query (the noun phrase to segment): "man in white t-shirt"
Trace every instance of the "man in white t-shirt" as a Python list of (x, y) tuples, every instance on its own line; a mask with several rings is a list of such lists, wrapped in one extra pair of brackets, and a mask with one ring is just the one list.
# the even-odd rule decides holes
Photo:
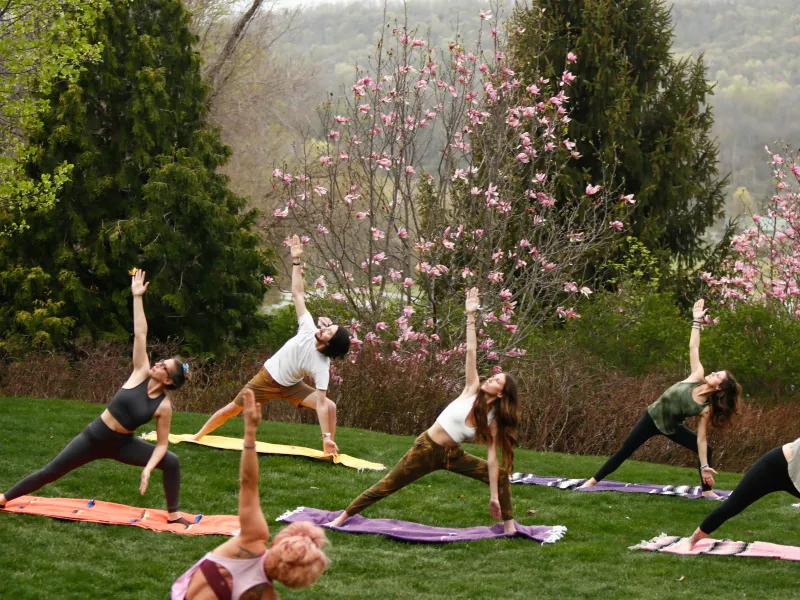
[[(252, 390), (259, 404), (278, 398), (286, 399), (296, 407), (302, 406), (316, 410), (322, 432), (324, 454), (338, 454), (338, 448), (334, 440), (336, 425), (336, 406), (327, 396), (329, 377), (330, 359), (345, 356), (350, 348), (350, 333), (344, 326), (334, 325), (326, 318), (321, 318), (319, 330), (314, 324), (313, 318), (305, 306), (304, 293), (303, 269), (300, 257), (304, 249), (296, 234), (291, 240), (292, 272), (292, 296), (298, 319), (298, 333), (283, 345), (280, 350), (267, 360), (260, 372), (246, 384), (233, 401), (213, 414), (196, 435), (191, 439), (198, 440), (219, 427), (230, 418), (242, 413), (244, 388)], [(313, 376), (316, 390), (302, 381), (304, 376)]]

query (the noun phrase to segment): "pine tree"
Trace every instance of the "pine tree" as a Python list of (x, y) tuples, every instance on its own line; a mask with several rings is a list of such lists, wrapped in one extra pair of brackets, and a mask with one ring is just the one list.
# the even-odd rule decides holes
[[(243, 199), (228, 190), (226, 177), (216, 171), (230, 156), (217, 131), (206, 122), (206, 93), (187, 13), (179, 0), (129, 0), (113, 3), (97, 24), (95, 38), (103, 47), (102, 62), (72, 81), (55, 86), (41, 135), (34, 140), (42, 149), (29, 167), (32, 177), (68, 160), (76, 167), (55, 208), (29, 217), (30, 230), (0, 242), (0, 304), (6, 305), (0, 316), (5, 331), (21, 333), (20, 316), (34, 311), (36, 306), (49, 305), (53, 317), (75, 318), (74, 334), (96, 338), (128, 339), (131, 325), (128, 270), (135, 266), (146, 270), (151, 284), (145, 299), (151, 337), (181, 340), (187, 352), (224, 352), (228, 345), (249, 335), (261, 322), (258, 312), (263, 294), (261, 279), (267, 264), (252, 228), (255, 216)], [(21, 280), (19, 269), (26, 269), (48, 284), (23, 295), (14, 286)]]
[[(613, 170), (616, 183), (623, 183), (625, 193), (634, 193), (637, 201), (631, 220), (632, 233), (666, 263), (674, 261), (685, 268), (704, 256), (703, 236), (707, 228), (723, 215), (725, 178), (721, 178), (717, 169), (718, 145), (711, 135), (713, 116), (707, 103), (714, 87), (707, 82), (703, 57), (676, 59), (670, 52), (673, 36), (670, 11), (663, 0), (540, 0), (534, 8), (517, 10), (512, 20), (516, 29), (511, 56), (512, 68), (524, 77), (543, 65), (548, 77), (559, 78), (566, 68), (579, 78), (568, 88), (572, 110), (569, 133), (582, 157), (572, 161), (560, 182), (559, 200), (563, 201), (569, 188), (605, 182)], [(540, 51), (542, 30), (550, 42)], [(569, 51), (578, 56), (574, 64), (566, 62)]]

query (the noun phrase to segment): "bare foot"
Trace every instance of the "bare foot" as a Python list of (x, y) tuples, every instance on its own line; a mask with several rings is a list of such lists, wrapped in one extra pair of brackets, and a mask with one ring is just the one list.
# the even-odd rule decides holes
[(342, 512), (337, 518), (330, 522), (325, 524), (327, 526), (337, 527), (341, 527), (348, 518), (349, 518), (346, 512)]
[(190, 440), (193, 441), (199, 441), (203, 437), (205, 436), (200, 436), (200, 434), (198, 433), (191, 436)]
[(576, 489), (592, 488), (596, 486), (598, 482), (596, 481), (594, 477), (592, 477)]
[(0, 494), (0, 508), (5, 508), (5, 506), (7, 502), (6, 497), (5, 498), (4, 494)]
[(712, 490), (708, 490), (710, 491), (705, 491), (702, 493), (703, 497), (708, 498), (713, 500), (717, 500), (721, 498), (721, 497)]
[(675, 549), (680, 552), (690, 552), (693, 548), (695, 544), (690, 536), (690, 538), (685, 538), (681, 540), (677, 546), (675, 546)]
[(511, 520), (509, 521), (504, 521), (504, 534), (511, 534), (516, 533), (515, 521)]

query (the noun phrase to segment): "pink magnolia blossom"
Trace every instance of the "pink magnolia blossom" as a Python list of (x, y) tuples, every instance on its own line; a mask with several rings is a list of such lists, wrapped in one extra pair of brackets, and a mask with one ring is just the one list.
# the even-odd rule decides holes
[(578, 288), (576, 283), (574, 282), (567, 282), (564, 287), (564, 291), (569, 292), (578, 292)]
[(587, 297), (594, 292), (588, 287), (584, 286), (580, 289), (581, 294), (582, 294)]
[(401, 239), (407, 239), (408, 237), (408, 233), (405, 227), (401, 227), (397, 232), (398, 237)]
[(389, 328), (387, 323), (383, 322), (378, 322), (375, 326), (375, 330), (378, 331), (387, 331)]
[(402, 285), (406, 288), (410, 288), (414, 283), (413, 279), (406, 277)]
[(363, 212), (357, 212), (355, 216), (356, 216), (357, 219), (362, 220), (369, 216), (370, 215), (370, 211), (365, 211)]
[(373, 256), (373, 259), (372, 259), (374, 263), (379, 263), (383, 262), (386, 258), (384, 251)]
[(275, 209), (273, 213), (274, 215), (275, 216), (279, 218), (283, 218), (287, 217), (289, 212), (289, 209), (290, 208), (286, 207), (282, 209)]
[(372, 236), (374, 240), (386, 239), (385, 238), (386, 236), (384, 231), (374, 227), (372, 227), (371, 230)]
[(630, 194), (626, 195), (622, 195), (621, 198), (624, 202), (631, 205), (635, 204), (634, 195), (635, 194)]
[(263, 284), (267, 286), (273, 285), (274, 281), (275, 281), (273, 277), (269, 276), (264, 276), (263, 279)]
[(403, 307), (403, 312), (404, 316), (409, 317), (411, 317), (415, 312), (414, 308), (412, 306), (408, 305)]
[(329, 233), (329, 229), (322, 224), (317, 225), (317, 232), (324, 235)]
[(504, 276), (503, 272), (499, 271), (492, 271), (487, 277), (489, 281), (496, 282), (502, 282), (504, 278)]
[(594, 186), (595, 185), (588, 184), (585, 191), (586, 195), (592, 196), (602, 189), (602, 186), (598, 185)]
[(568, 52), (567, 57), (567, 62), (573, 63), (577, 61), (577, 56), (572, 52)]
[(474, 276), (474, 272), (467, 266), (465, 266), (461, 274), (462, 279), (465, 279), (471, 276)]
[(402, 271), (393, 269), (394, 268), (390, 268), (389, 272), (389, 276), (391, 281), (395, 281), (401, 277), (402, 275)]
[(377, 275), (371, 279), (372, 284), (379, 285), (382, 283), (383, 279), (384, 278), (380, 275)]
[(323, 196), (327, 195), (328, 191), (325, 187), (318, 185), (313, 187), (313, 189), (315, 193), (319, 196)]
[(504, 300), (510, 300), (512, 296), (512, 292), (508, 289), (506, 288), (499, 293), (499, 297)]
[(345, 296), (341, 293), (337, 292), (335, 293), (334, 293), (329, 296), (331, 300), (338, 302), (342, 302), (345, 300)]
[(479, 16), (481, 20), (490, 20), (492, 17), (492, 13), (488, 11), (484, 11), (482, 9), (479, 13)]
[(323, 289), (327, 287), (327, 283), (324, 277), (319, 277), (315, 282), (315, 287), (317, 288), (321, 288)]
[(349, 123), (352, 119), (353, 118), (336, 115), (334, 118), (335, 121), (340, 124), (344, 124)]
[(620, 221), (616, 220), (609, 223), (609, 226), (617, 230), (618, 231), (622, 231), (624, 224)]

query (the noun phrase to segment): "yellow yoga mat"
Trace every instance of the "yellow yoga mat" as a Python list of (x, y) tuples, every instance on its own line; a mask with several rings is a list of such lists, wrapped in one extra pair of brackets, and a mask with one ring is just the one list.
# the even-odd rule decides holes
[[(286, 455), (307, 457), (334, 463), (360, 470), (382, 470), (386, 468), (383, 464), (362, 460), (343, 453), (336, 456), (323, 454), (322, 450), (317, 450), (306, 447), (268, 443), (256, 440), (256, 452), (264, 454)], [(243, 439), (220, 436), (207, 435), (198, 441), (194, 441), (191, 434), (169, 434), (169, 443), (174, 444), (187, 442), (220, 449), (242, 451)], [(156, 438), (156, 432), (142, 434), (142, 439), (155, 442)]]

